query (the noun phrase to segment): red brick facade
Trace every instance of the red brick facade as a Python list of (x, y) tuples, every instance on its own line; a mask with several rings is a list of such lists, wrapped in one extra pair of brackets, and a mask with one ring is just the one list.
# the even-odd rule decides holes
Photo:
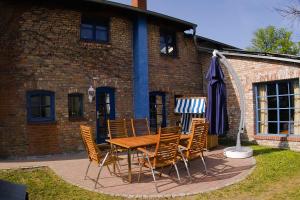
[[(95, 101), (88, 103), (87, 90), (92, 81), (92, 77), (98, 78), (94, 82), (94, 88), (107, 86), (115, 89), (116, 118), (129, 118), (133, 116), (133, 58), (132, 37), (133, 23), (131, 19), (113, 12), (108, 12), (104, 14), (110, 18), (110, 42), (106, 44), (84, 42), (80, 40), (80, 24), (82, 11), (78, 8), (67, 8), (54, 5), (39, 4), (35, 5), (24, 3), (8, 4), (1, 2), (0, 67), (0, 137), (1, 141), (0, 156), (19, 156), (49, 154), (82, 150), (83, 149), (79, 132), (79, 124), (88, 124), (95, 128), (96, 124), (95, 120), (96, 112)], [(191, 95), (202, 95), (201, 72), (197, 55), (192, 39), (184, 37), (182, 30), (177, 32), (178, 58), (161, 57), (159, 50), (159, 26), (151, 22), (148, 27), (149, 37), (149, 51), (150, 91), (161, 91), (166, 92), (167, 100), (167, 112), (168, 118), (167, 125), (171, 125), (175, 120), (173, 112), (174, 106), (174, 94)], [(54, 123), (46, 124), (32, 124), (27, 122), (26, 91), (38, 89), (55, 92), (55, 107), (56, 119)], [(68, 113), (68, 93), (78, 92), (84, 94), (84, 119), (80, 121), (69, 120)]]
[[(288, 62), (263, 58), (253, 58), (246, 56), (237, 56), (239, 55), (231, 56), (227, 55), (226, 57), (231, 65), (235, 70), (241, 80), (245, 92), (246, 106), (245, 134), (241, 136), (245, 140), (256, 140), (259, 144), (277, 147), (288, 147), (295, 150), (300, 150), (299, 138), (296, 136), (285, 137), (275, 136), (260, 136), (256, 135), (255, 114), (255, 103), (254, 88), (253, 84), (257, 83), (290, 79), (300, 78), (300, 63)], [(233, 79), (229, 76), (228, 71), (223, 67), (223, 71), (226, 77), (226, 82), (228, 98), (229, 135), (229, 137), (235, 138), (238, 131), (240, 113), (239, 100)], [(211, 54), (201, 54), (201, 59), (204, 75), (206, 74), (210, 62)], [(206, 86), (204, 86), (204, 90), (206, 90)]]

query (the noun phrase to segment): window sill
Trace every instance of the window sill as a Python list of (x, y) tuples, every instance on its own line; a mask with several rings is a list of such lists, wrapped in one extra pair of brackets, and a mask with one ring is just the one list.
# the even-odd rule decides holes
[(266, 140), (281, 141), (285, 141), (300, 142), (300, 135), (285, 135), (287, 136), (278, 135), (280, 136), (276, 135), (255, 135), (254, 138), (256, 140)]
[(73, 117), (69, 118), (70, 123), (71, 122), (75, 122), (88, 121), (86, 118), (82, 117)]
[(166, 58), (175, 59), (179, 59), (179, 56), (177, 54), (175, 55), (166, 54), (160, 53), (160, 56)]

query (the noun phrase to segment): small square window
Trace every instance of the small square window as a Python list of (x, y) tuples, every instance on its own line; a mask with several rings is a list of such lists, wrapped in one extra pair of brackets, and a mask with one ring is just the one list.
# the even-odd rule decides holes
[(82, 40), (98, 42), (103, 42), (105, 43), (109, 41), (109, 20), (105, 19), (96, 19), (96, 17), (92, 17), (82, 16), (80, 31), (80, 37)]
[(50, 122), (55, 120), (55, 116), (54, 105), (55, 107), (54, 100), (54, 93), (49, 91), (45, 91), (38, 90), (34, 91), (27, 92), (27, 118), (28, 122)]
[(83, 116), (83, 94), (77, 93), (73, 93), (68, 95), (68, 102), (69, 118), (82, 118)]
[(162, 30), (160, 32), (160, 50), (161, 54), (166, 55), (172, 56), (176, 56), (177, 55), (176, 42), (176, 35), (177, 34)]

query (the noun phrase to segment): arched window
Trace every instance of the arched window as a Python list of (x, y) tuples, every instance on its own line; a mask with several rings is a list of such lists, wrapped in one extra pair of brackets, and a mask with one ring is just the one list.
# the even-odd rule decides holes
[(50, 122), (55, 121), (55, 97), (54, 92), (41, 90), (36, 90), (32, 91), (28, 91), (27, 94), (27, 121), (30, 122)]

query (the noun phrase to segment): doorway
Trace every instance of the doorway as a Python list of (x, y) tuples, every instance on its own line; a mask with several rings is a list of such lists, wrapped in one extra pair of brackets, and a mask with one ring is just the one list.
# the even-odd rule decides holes
[(150, 97), (150, 125), (151, 131), (156, 132), (157, 132), (160, 127), (166, 127), (166, 118), (165, 93), (163, 92), (150, 92), (149, 99)]
[(98, 144), (105, 143), (105, 140), (108, 139), (108, 135), (107, 120), (111, 120), (115, 119), (115, 91), (113, 88), (107, 87), (101, 87), (96, 89), (96, 117), (97, 123), (96, 121), (97, 127), (97, 134), (96, 141)]

